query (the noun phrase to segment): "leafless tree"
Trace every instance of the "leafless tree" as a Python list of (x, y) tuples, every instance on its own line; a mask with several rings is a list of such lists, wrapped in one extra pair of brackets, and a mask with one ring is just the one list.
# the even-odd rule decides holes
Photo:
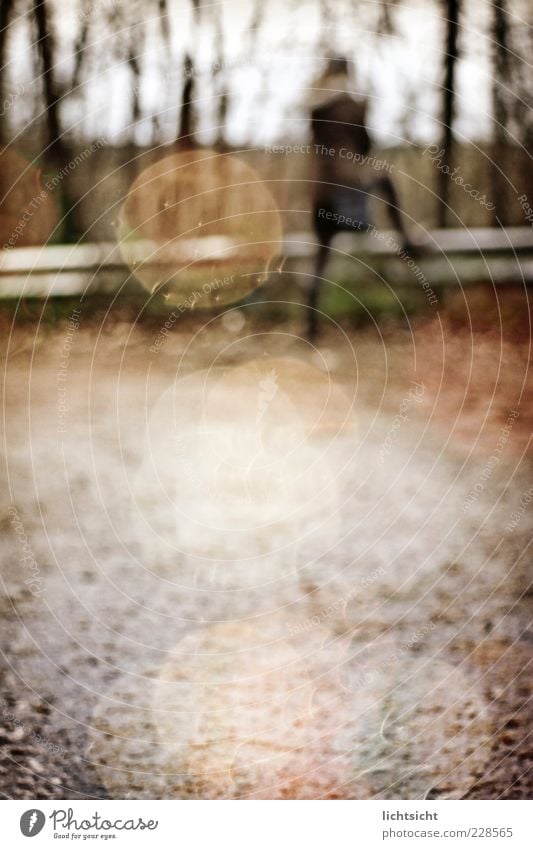
[[(454, 144), (453, 127), (455, 116), (456, 86), (456, 68), (459, 55), (459, 33), (461, 9), (461, 0), (445, 0), (444, 9), (446, 24), (446, 32), (444, 54), (444, 77), (442, 89), (442, 147), (444, 151), (445, 163), (448, 167), (452, 166), (454, 151)], [(438, 193), (440, 200), (438, 214), (438, 224), (442, 227), (446, 226), (448, 219), (448, 209), (450, 182), (448, 174), (443, 169), (439, 171)]]
[(492, 191), (496, 207), (493, 213), (494, 219), (505, 222), (506, 195), (507, 181), (505, 177), (507, 158), (507, 131), (509, 120), (509, 91), (511, 64), (511, 59), (509, 49), (509, 20), (506, 0), (496, 0), (492, 7), (493, 13), (492, 21), (493, 57), (493, 82), (492, 89), (494, 120), (494, 147), (493, 158), (495, 165), (493, 172)]
[(218, 90), (217, 95), (217, 115), (216, 119), (217, 133), (217, 143), (220, 145), (224, 143), (224, 138), (228, 107), (228, 92), (226, 88), (226, 80), (227, 74), (224, 66), (225, 62), (224, 43), (223, 12), (223, 5), (221, 2), (215, 10), (215, 22), (214, 31), (217, 54), (214, 67), (217, 69), (214, 76), (214, 83)]
[(33, 10), (37, 31), (37, 44), (41, 65), (41, 77), (45, 108), (45, 117), (47, 152), (49, 156), (56, 164), (60, 164), (63, 158), (64, 148), (60, 123), (59, 106), (59, 98), (54, 77), (54, 47), (50, 24), (49, 10), (47, 0), (33, 0)]
[(177, 132), (177, 143), (179, 147), (191, 147), (194, 142), (194, 121), (193, 104), (195, 88), (195, 74), (197, 69), (194, 58), (201, 22), (201, 0), (191, 0), (193, 15), (192, 31), (190, 45), (190, 50), (186, 52), (183, 58), (183, 81), (179, 108)]
[(87, 0), (82, 15), (80, 28), (74, 49), (74, 66), (71, 84), (71, 90), (76, 91), (81, 81), (81, 73), (86, 54), (88, 39), (92, 17), (91, 0)]
[[(7, 51), (7, 44), (8, 28), (13, 7), (13, 0), (3, 0), (0, 3), (0, 104), (4, 104), (8, 95), (5, 84), (5, 75)], [(2, 107), (2, 116), (0, 120), (0, 143), (6, 143), (7, 139), (5, 115), (7, 110)]]

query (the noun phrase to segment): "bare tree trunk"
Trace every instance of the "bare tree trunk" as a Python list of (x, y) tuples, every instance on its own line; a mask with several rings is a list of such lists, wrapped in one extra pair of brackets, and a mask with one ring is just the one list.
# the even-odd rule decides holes
[[(194, 81), (195, 67), (193, 58), (187, 53), (183, 61), (184, 79), (182, 91), (180, 110), (178, 118), (177, 137), (177, 146), (180, 148), (189, 148), (194, 146), (193, 134), (194, 130), (193, 121), (193, 112), (192, 107), (194, 92)], [(191, 39), (191, 43), (197, 41), (197, 35), (200, 24), (200, 10), (201, 0), (192, 0), (193, 16), (193, 26), (194, 30)]]
[(502, 223), (506, 223), (506, 194), (507, 182), (505, 178), (507, 171), (506, 164), (507, 130), (509, 115), (506, 87), (509, 83), (510, 74), (509, 37), (508, 14), (505, 0), (497, 0), (493, 6), (492, 34), (493, 38), (493, 121), (494, 131), (493, 172), (492, 189), (493, 195), (492, 202), (497, 206), (493, 211), (493, 220), (495, 224), (499, 218)]
[[(459, 54), (458, 49), (458, 42), (459, 22), (461, 10), (461, 0), (445, 0), (445, 15), (447, 19), (444, 65), (443, 99), (442, 106), (443, 135), (441, 144), (444, 151), (444, 162), (451, 170), (452, 166), (454, 149), (453, 126), (455, 115), (455, 101), (456, 67)], [(450, 182), (449, 176), (444, 168), (439, 170), (438, 193), (440, 200), (438, 214), (438, 226), (445, 227), (448, 221), (448, 209)]]
[(217, 144), (223, 147), (225, 139), (225, 129), (228, 107), (228, 94), (225, 86), (224, 53), (223, 11), (223, 10), (224, 6), (221, 2), (216, 13), (215, 37), (218, 48), (217, 60), (218, 64), (218, 71), (215, 72), (214, 85), (216, 85), (218, 80), (222, 82), (222, 90), (219, 92), (216, 124), (218, 128), (217, 131)]
[(167, 0), (158, 0), (158, 9), (163, 39), (166, 49), (168, 50), (170, 42), (169, 12), (168, 7)]
[(84, 59), (90, 25), (91, 7), (87, 4), (82, 15), (82, 19), (80, 31), (74, 49), (75, 56), (74, 63), (74, 67), (71, 85), (71, 89), (75, 91), (79, 87), (81, 76), (81, 71)]
[(133, 81), (133, 85), (131, 90), (132, 94), (132, 126), (134, 127), (141, 117), (140, 98), (140, 81), (141, 77), (140, 68), (138, 57), (136, 52), (137, 46), (134, 42), (130, 42), (128, 53), (128, 64), (132, 73)]
[(57, 163), (61, 163), (63, 151), (59, 114), (59, 101), (56, 91), (53, 75), (53, 47), (52, 38), (49, 26), (48, 9), (45, 0), (34, 0), (34, 14), (37, 26), (38, 48), (41, 60), (42, 81), (45, 104), (45, 109), (47, 136), (47, 146), (50, 157)]
[(496, 121), (496, 131), (504, 137), (508, 119), (507, 99), (504, 88), (509, 79), (509, 49), (508, 45), (509, 35), (508, 16), (506, 0), (499, 0), (493, 6), (492, 32), (494, 43), (494, 58), (493, 95)]
[(0, 143), (5, 144), (7, 141), (7, 130), (5, 116), (6, 110), (4, 105), (8, 96), (5, 84), (5, 71), (6, 63), (8, 26), (13, 4), (13, 0), (0, 0), (0, 105), (2, 108), (2, 116), (0, 120)]
[[(60, 170), (65, 164), (68, 157), (66, 148), (62, 138), (59, 110), (59, 98), (54, 78), (54, 46), (49, 21), (49, 7), (46, 0), (34, 0), (33, 10), (37, 27), (38, 43), (38, 50), (41, 61), (41, 74), (45, 106), (46, 136), (47, 146), (46, 153), (50, 163), (55, 169)], [(82, 226), (78, 219), (78, 211), (75, 204), (77, 199), (73, 195), (70, 177), (61, 181), (61, 193), (63, 200), (63, 212), (65, 224), (64, 236), (67, 241), (75, 240), (83, 230)]]
[(184, 81), (182, 89), (181, 105), (178, 128), (178, 146), (185, 149), (194, 146), (193, 137), (193, 125), (192, 104), (194, 85), (194, 66), (190, 57), (187, 54), (184, 59)]

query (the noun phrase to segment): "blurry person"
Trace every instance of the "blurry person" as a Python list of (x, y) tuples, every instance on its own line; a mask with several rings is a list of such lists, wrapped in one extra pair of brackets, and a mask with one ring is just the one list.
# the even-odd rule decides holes
[(315, 84), (311, 116), (311, 127), (314, 157), (313, 194), (313, 226), (318, 239), (318, 251), (315, 263), (314, 278), (308, 293), (308, 315), (307, 336), (311, 341), (316, 338), (318, 327), (318, 304), (321, 280), (328, 258), (332, 239), (340, 231), (367, 232), (372, 226), (372, 218), (368, 202), (376, 195), (384, 200), (393, 226), (398, 232), (404, 248), (413, 252), (413, 246), (407, 234), (396, 191), (390, 176), (374, 168), (375, 158), (370, 156), (371, 143), (366, 126), (367, 101), (351, 93), (347, 61), (344, 57), (331, 60), (325, 73)]

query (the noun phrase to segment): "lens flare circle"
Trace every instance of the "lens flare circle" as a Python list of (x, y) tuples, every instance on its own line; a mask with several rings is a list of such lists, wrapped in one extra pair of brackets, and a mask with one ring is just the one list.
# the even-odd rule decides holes
[(185, 151), (171, 155), (150, 166), (138, 176), (126, 197), (119, 216), (118, 233), (123, 257), (136, 277), (149, 292), (162, 294), (168, 302), (182, 310), (218, 308), (242, 299), (265, 280), (272, 261), (280, 253), (281, 221), (276, 204), (266, 184), (251, 167), (235, 155), (203, 149)]

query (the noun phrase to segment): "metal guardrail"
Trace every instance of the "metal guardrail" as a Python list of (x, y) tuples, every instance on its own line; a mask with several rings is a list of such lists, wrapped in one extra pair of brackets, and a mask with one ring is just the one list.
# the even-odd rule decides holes
[[(0, 297), (46, 297), (75, 295), (83, 291), (113, 291), (131, 272), (116, 243), (81, 243), (76, 245), (52, 245), (16, 248), (0, 252)], [(533, 286), (533, 227), (514, 227), (505, 229), (487, 228), (436, 230), (427, 235), (421, 254), (413, 260), (435, 286), (488, 280), (498, 283), (523, 283)], [(358, 234), (340, 233), (334, 244), (334, 261), (341, 256), (349, 256), (369, 267), (378, 264), (391, 272), (394, 264), (394, 274), (399, 283), (408, 283), (411, 277), (406, 262), (399, 261), (400, 243), (395, 232)], [(309, 261), (316, 253), (316, 239), (311, 232), (287, 234), (281, 251), (289, 262)], [(196, 259), (198, 250), (190, 239), (179, 252), (176, 261), (185, 266)], [(210, 259), (210, 249), (204, 247), (201, 258)], [(220, 247), (212, 253), (214, 259), (220, 252)]]

